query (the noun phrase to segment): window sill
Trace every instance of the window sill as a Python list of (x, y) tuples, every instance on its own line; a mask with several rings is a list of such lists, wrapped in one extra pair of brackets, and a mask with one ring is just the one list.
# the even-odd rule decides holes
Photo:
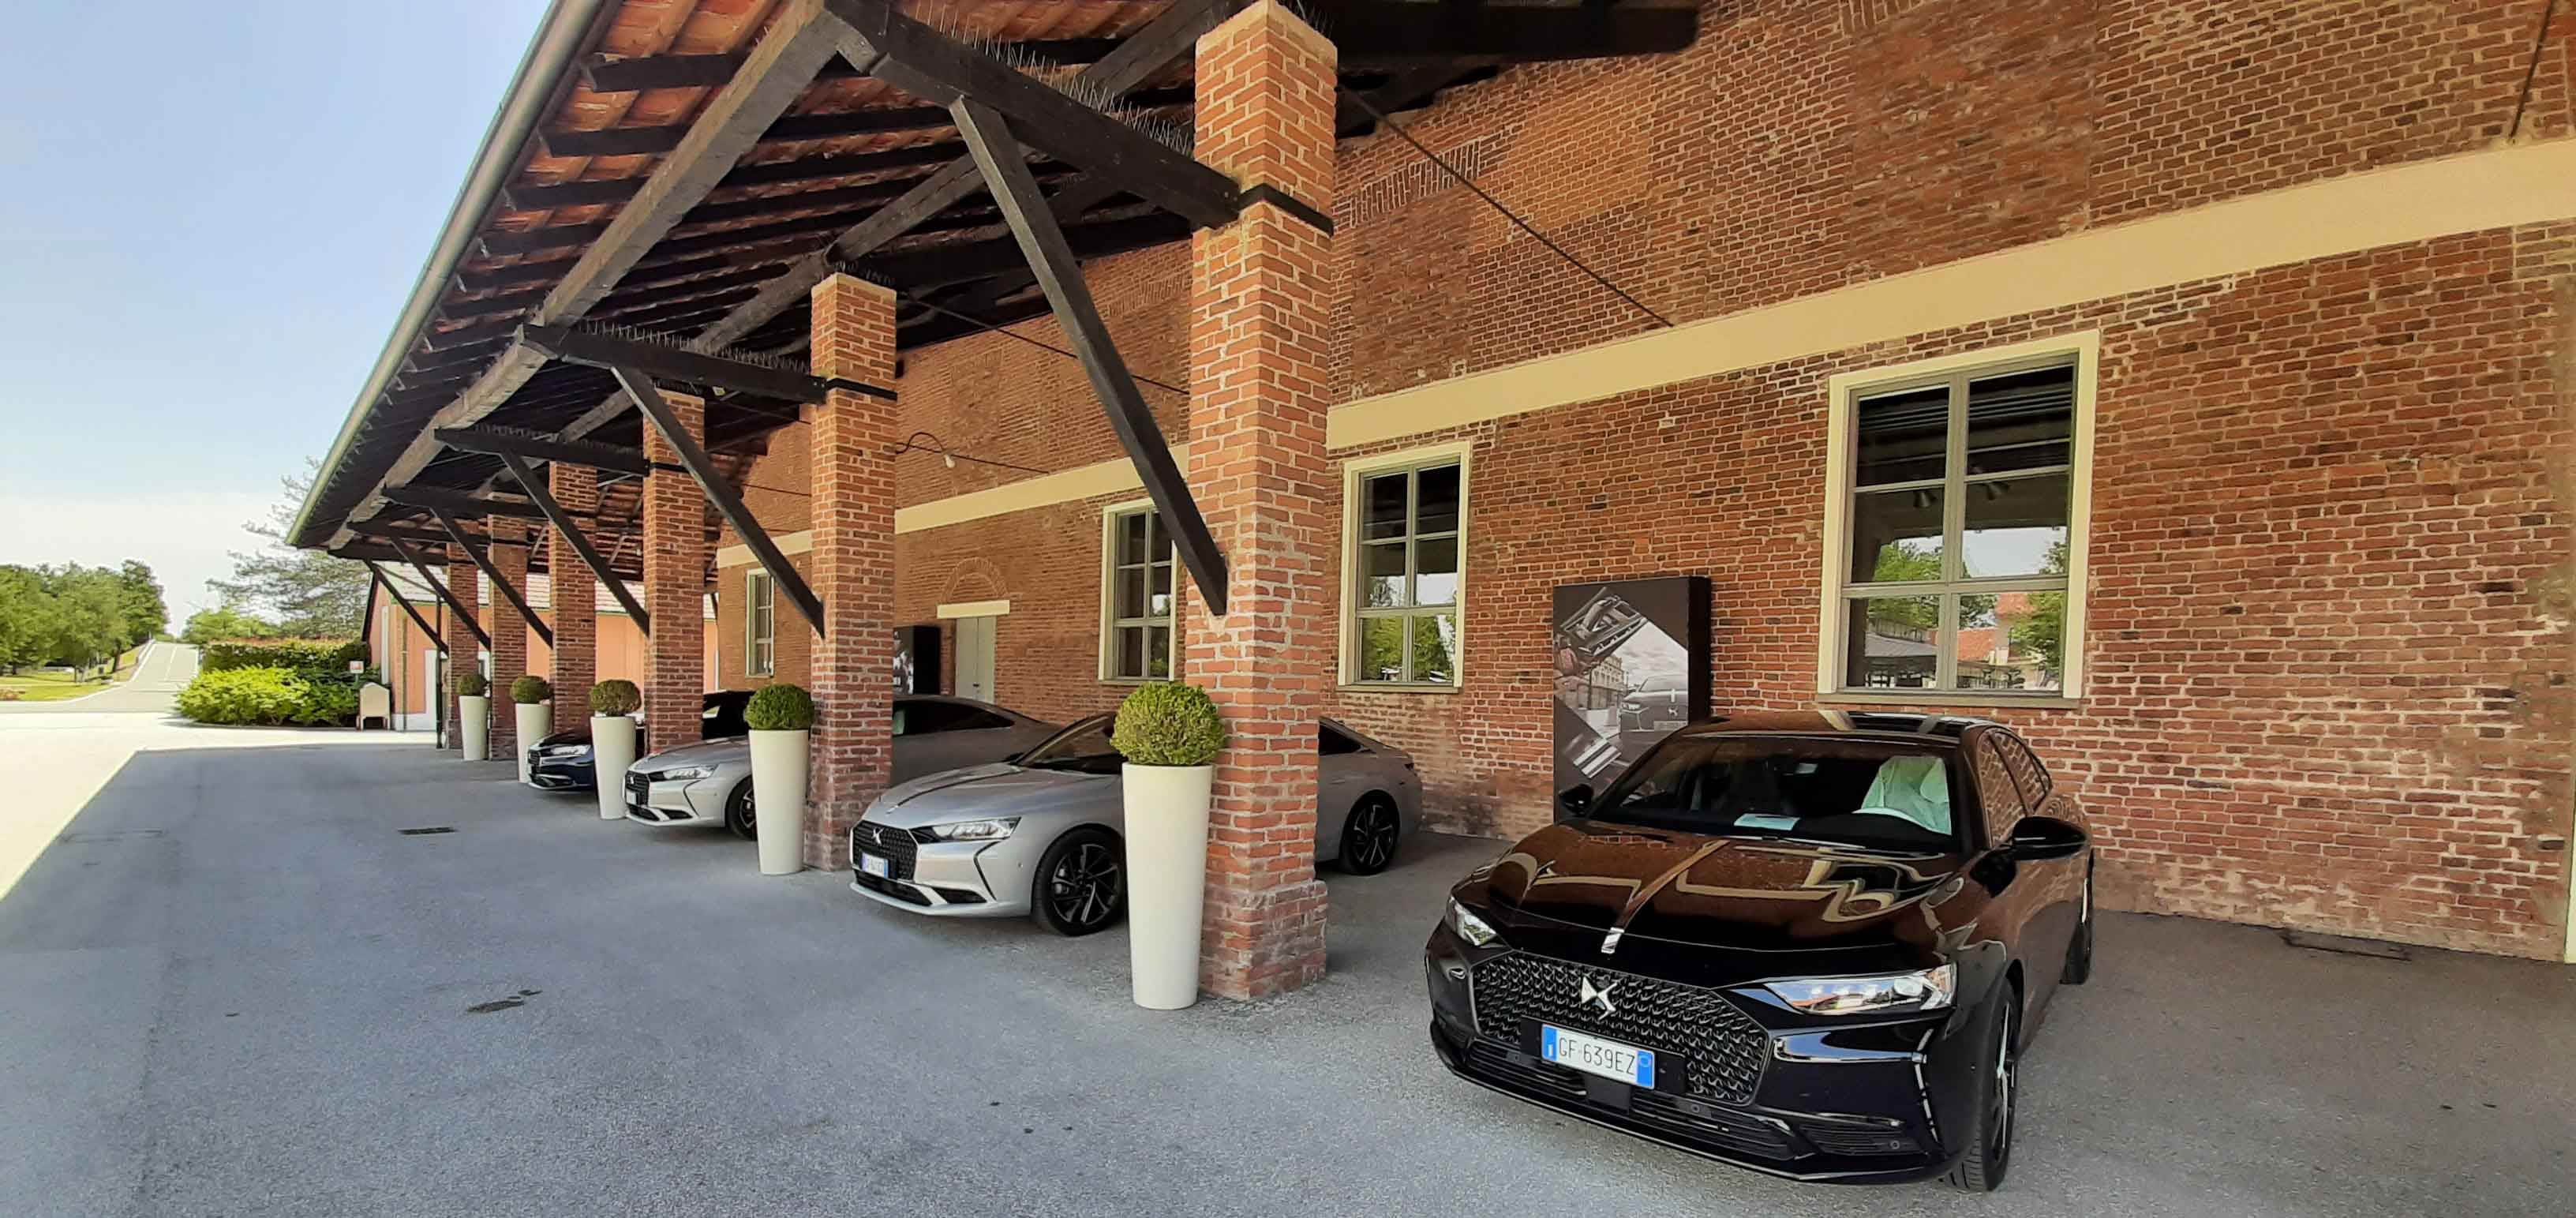
[(1349, 693), (1421, 694), (1446, 694), (1453, 695), (1461, 692), (1462, 687), (1456, 684), (1404, 683), (1368, 683), (1344, 682), (1337, 686), (1338, 692)]
[(2084, 705), (2082, 698), (2051, 694), (2004, 694), (1970, 691), (1846, 691), (1821, 692), (1817, 696), (1820, 704), (1829, 707), (1836, 705), (1923, 707), (1971, 706), (1984, 707), (2023, 707), (2047, 709), (2078, 709)]

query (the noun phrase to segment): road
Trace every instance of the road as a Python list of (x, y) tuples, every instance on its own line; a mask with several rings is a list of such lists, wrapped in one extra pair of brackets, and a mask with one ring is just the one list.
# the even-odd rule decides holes
[(125, 682), (83, 697), (49, 702), (0, 702), (0, 714), (54, 714), (69, 713), (168, 714), (177, 693), (196, 673), (199, 652), (195, 646), (158, 641), (147, 643), (137, 662), (137, 674)]
[(0, 903), (0, 1215), (39, 1218), (879, 1214), (1209, 1215), (1698, 1214), (1779, 1218), (2566, 1215), (2576, 1084), (2576, 969), (2424, 952), (2408, 963), (2296, 950), (2258, 928), (2113, 914), (2102, 925), (2102, 972), (2056, 1007), (2025, 1065), (2021, 1140), (2007, 1187), (1995, 1196), (1793, 1185), (1698, 1161), (1491, 1095), (1443, 1074), (1425, 1046), (1420, 946), (1451, 879), (1495, 854), (1494, 842), (1422, 836), (1380, 877), (1331, 876), (1331, 975), (1296, 996), (1149, 1014), (1128, 1001), (1124, 931), (1065, 941), (1021, 921), (934, 921), (863, 903), (837, 874), (759, 877), (750, 846), (727, 835), (599, 821), (589, 800), (520, 788), (508, 762), (468, 764), (426, 744), (348, 732), (202, 728), (139, 713), (67, 713), (0, 720), (14, 791), (0, 822), (43, 821), (43, 855)]

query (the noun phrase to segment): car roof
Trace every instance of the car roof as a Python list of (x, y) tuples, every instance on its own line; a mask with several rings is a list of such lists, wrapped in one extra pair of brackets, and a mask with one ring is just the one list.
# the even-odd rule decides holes
[(1687, 736), (1764, 735), (1831, 736), (1901, 739), (1916, 743), (1955, 747), (1970, 730), (2003, 726), (1989, 719), (1923, 712), (1822, 710), (1795, 712), (1763, 711), (1721, 715), (1695, 722), (1674, 734)]

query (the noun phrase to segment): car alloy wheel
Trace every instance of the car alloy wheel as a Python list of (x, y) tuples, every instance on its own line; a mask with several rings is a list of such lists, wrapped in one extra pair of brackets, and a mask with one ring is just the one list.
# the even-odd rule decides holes
[(2016, 1117), (2021, 994), (2009, 984), (1991, 1000), (1995, 1005), (1992, 1054), (1974, 1076), (1980, 1094), (1967, 1128), (1961, 1132), (1968, 1149), (1942, 1179), (1960, 1190), (1983, 1193), (1999, 1188), (2009, 1165)]
[(1991, 1087), (1988, 1127), (1990, 1174), (1999, 1180), (2008, 1162), (2012, 1146), (2016, 1109), (2018, 1011), (2014, 1006), (2007, 1006), (2002, 1032), (1991, 1066)]
[(1352, 874), (1369, 875), (1383, 871), (1391, 864), (1400, 835), (1400, 822), (1394, 807), (1381, 796), (1371, 796), (1353, 809), (1346, 823), (1340, 861), (1344, 869)]
[(1051, 923), (1070, 934), (1084, 934), (1106, 925), (1117, 913), (1121, 896), (1120, 863), (1108, 844), (1092, 840), (1081, 842), (1061, 854), (1046, 879), (1046, 898)]
[(736, 788), (728, 800), (725, 822), (728, 829), (739, 838), (746, 840), (757, 840), (755, 796), (752, 780), (746, 778)]

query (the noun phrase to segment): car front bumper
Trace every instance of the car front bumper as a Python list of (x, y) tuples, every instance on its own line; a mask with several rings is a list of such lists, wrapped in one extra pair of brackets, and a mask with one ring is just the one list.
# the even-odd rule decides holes
[[(1025, 915), (1030, 911), (1028, 879), (1035, 866), (1030, 844), (1017, 836), (990, 842), (940, 842), (920, 840), (912, 831), (863, 821), (851, 830), (852, 890), (879, 903), (915, 914), (957, 917), (995, 917)], [(862, 859), (868, 854), (888, 860), (888, 876), (880, 877), (863, 870)]]
[(1733, 1032), (1745, 1077), (1693, 1088), (1700, 1063), (1686, 1046), (1710, 1042), (1628, 1026), (1605, 1026), (1579, 1016), (1549, 1015), (1548, 1022), (1656, 1050), (1661, 1076), (1652, 1089), (1595, 1077), (1542, 1059), (1536, 1018), (1479, 1018), (1473, 991), (1487, 964), (1518, 953), (1503, 947), (1472, 949), (1442, 923), (1426, 948), (1426, 977), (1434, 1004), (1429, 1038), (1444, 1067), (1460, 1077), (1496, 1092), (1692, 1154), (1780, 1177), (1810, 1182), (1893, 1183), (1930, 1178), (1950, 1169), (1958, 1154), (1941, 1139), (1942, 1120), (1963, 1121), (1981, 1048), (1974, 1035), (1944, 1036), (1947, 1014), (1854, 1027), (1766, 1027), (1746, 1015)]
[(721, 775), (711, 778), (656, 781), (648, 782), (630, 772), (625, 783), (626, 816), (629, 820), (655, 827), (721, 827), (724, 822), (724, 803), (728, 785)]
[(532, 754), (530, 761), (530, 786), (551, 791), (595, 791), (595, 767), (589, 754), (554, 756)]

